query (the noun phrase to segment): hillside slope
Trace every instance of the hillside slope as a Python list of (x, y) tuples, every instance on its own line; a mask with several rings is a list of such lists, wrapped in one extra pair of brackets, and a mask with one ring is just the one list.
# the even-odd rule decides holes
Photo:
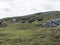
[[(46, 13), (45, 11), (44, 13), (37, 13), (37, 14), (32, 14), (27, 16), (22, 16), (22, 17), (11, 17), (11, 18), (5, 18), (0, 20), (0, 21), (4, 21), (8, 25), (3, 27), (0, 27), (0, 45), (60, 45), (60, 27), (43, 28), (43, 27), (41, 27), (43, 23), (45, 23), (47, 21), (51, 20), (51, 19), (57, 19), (57, 18), (60, 18), (60, 12), (59, 15), (57, 15), (58, 12), (52, 11), (55, 12), (54, 15), (52, 13), (50, 13), (51, 15), (47, 15), (50, 12)], [(30, 19), (34, 19), (34, 21), (33, 22), (28, 22), (28, 20), (30, 20)], [(15, 22), (12, 19), (17, 19), (17, 21)], [(42, 19), (42, 20), (38, 21), (38, 19)], [(56, 15), (55, 14), (56, 13)], [(46, 13), (46, 14), (45, 13)]]

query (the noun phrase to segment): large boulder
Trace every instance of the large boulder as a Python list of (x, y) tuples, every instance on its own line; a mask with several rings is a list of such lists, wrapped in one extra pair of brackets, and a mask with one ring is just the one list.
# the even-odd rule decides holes
[(58, 19), (53, 19), (49, 21), (48, 21), (42, 25), (44, 26), (42, 27), (56, 27), (60, 25), (60, 18)]

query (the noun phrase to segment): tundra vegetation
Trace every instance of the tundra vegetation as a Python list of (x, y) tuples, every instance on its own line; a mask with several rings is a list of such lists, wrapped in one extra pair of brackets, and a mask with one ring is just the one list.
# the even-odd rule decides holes
[[(0, 26), (0, 45), (60, 45), (60, 27), (59, 26), (56, 27), (56, 26), (55, 27), (47, 27), (47, 28), (46, 27), (43, 27), (43, 25), (45, 23), (47, 24), (46, 22), (48, 21), (51, 22), (50, 20), (59, 19), (60, 18), (60, 12), (59, 11), (51, 11), (51, 12), (37, 13), (37, 14), (31, 14), (27, 16), (21, 16), (21, 17), (10, 17), (10, 18), (4, 18), (4, 19), (0, 19), (0, 21), (2, 21), (2, 22), (0, 22), (0, 25), (4, 25), (4, 26)], [(7, 25), (5, 26), (5, 25)], [(2, 23), (3, 23), (3, 24)], [(49, 23), (50, 24), (50, 23)]]

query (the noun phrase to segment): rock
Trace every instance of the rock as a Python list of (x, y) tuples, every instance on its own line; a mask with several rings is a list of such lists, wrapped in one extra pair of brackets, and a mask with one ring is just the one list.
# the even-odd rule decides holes
[(40, 18), (36, 20), (41, 21), (44, 20), (42, 19), (44, 18)]
[(18, 22), (18, 19), (17, 18), (13, 18), (12, 21), (12, 22), (16, 22), (14, 23)]
[(42, 27), (56, 27), (60, 25), (60, 18), (58, 19), (53, 19), (49, 21), (48, 21), (42, 25), (44, 26)]
[(6, 27), (7, 25), (4, 21), (0, 21), (0, 27)]
[(34, 19), (30, 19), (26, 22), (31, 23), (35, 21)]

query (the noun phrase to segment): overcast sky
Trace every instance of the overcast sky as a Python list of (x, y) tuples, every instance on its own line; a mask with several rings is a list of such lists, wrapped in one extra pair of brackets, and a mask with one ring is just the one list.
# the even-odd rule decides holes
[(15, 16), (23, 16), (27, 14), (30, 14), (40, 12), (53, 11), (60, 11), (60, 0), (0, 0), (0, 18), (10, 17)]

